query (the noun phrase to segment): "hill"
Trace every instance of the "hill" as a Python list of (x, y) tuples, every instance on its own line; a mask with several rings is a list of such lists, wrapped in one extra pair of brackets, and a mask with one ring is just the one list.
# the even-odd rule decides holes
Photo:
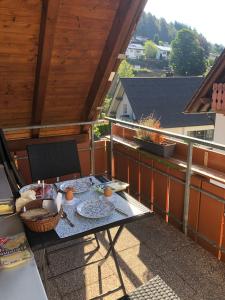
[(176, 21), (168, 23), (163, 17), (159, 19), (150, 13), (143, 12), (143, 13), (137, 26), (134, 36), (141, 36), (150, 39), (154, 41), (159, 40), (159, 41), (171, 43), (172, 40), (174, 40), (178, 31), (185, 28), (192, 30), (197, 36), (199, 40), (200, 44), (204, 50), (205, 57), (209, 58), (209, 55), (216, 56), (220, 55), (224, 47), (223, 45), (209, 43), (206, 38), (200, 33), (193, 29), (189, 26), (182, 23)]

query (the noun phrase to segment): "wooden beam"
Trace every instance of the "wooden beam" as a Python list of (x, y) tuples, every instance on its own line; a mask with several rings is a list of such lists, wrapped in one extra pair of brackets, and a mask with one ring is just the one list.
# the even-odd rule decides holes
[(192, 99), (185, 108), (183, 112), (190, 113), (195, 112), (199, 112), (199, 108), (201, 104), (201, 98), (211, 98), (213, 84), (217, 82), (219, 78), (223, 78), (224, 80), (225, 74), (225, 48), (219, 57), (215, 62), (213, 66), (207, 75), (200, 87), (193, 96)]
[(105, 95), (109, 87), (110, 83), (108, 80), (111, 72), (116, 71), (120, 62), (118, 58), (118, 54), (125, 52), (131, 36), (141, 14), (147, 1), (145, 0), (121, 0), (116, 15), (115, 15), (111, 30), (106, 42), (101, 58), (99, 63), (88, 95), (86, 101), (85, 105), (85, 109), (83, 118), (85, 121), (95, 119), (98, 113), (95, 109), (102, 104)]
[(89, 136), (88, 133), (82, 133), (84, 134), (72, 135), (64, 136), (44, 137), (27, 139), (13, 140), (8, 140), (7, 143), (10, 152), (16, 151), (20, 151), (25, 150), (27, 145), (36, 144), (47, 143), (54, 142), (71, 140), (75, 140), (77, 143), (77, 144), (86, 142), (89, 140)]
[[(60, 0), (42, 0), (42, 9), (40, 27), (38, 52), (36, 70), (35, 78), (33, 99), (32, 116), (32, 125), (37, 125), (41, 124), (42, 116), (44, 107), (44, 103), (46, 92), (48, 78), (50, 66), (51, 57), (54, 41), (54, 37), (57, 20), (58, 12), (60, 4)], [(39, 130), (32, 130), (32, 136), (37, 137), (39, 134)]]

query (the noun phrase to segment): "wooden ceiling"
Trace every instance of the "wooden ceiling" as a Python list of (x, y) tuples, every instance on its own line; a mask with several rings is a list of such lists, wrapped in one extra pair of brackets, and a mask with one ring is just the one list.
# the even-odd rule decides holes
[[(101, 106), (110, 83), (108, 80), (111, 72), (116, 70), (119, 64), (118, 54), (124, 53), (135, 26), (147, 0), (1, 0), (0, 6), (0, 127), (5, 128), (49, 124), (62, 124), (79, 121), (90, 121), (96, 119), (98, 112), (97, 107)], [(21, 130), (15, 134), (8, 134), (8, 138), (34, 138), (46, 136), (79, 134), (84, 129), (76, 127), (66, 127), (54, 129)]]

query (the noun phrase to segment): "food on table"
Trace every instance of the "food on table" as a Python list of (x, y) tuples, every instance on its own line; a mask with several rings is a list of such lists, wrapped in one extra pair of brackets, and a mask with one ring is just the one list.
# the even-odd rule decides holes
[(19, 236), (15, 239), (7, 239), (4, 243), (4, 248), (8, 250), (11, 250), (19, 246), (21, 246), (19, 245), (25, 243), (26, 239), (25, 235), (17, 235)]
[(0, 206), (0, 215), (8, 214), (13, 213), (13, 206), (9, 203), (1, 203)]
[(33, 199), (21, 197), (17, 199), (16, 202), (16, 212), (20, 212), (23, 207), (30, 202), (34, 200), (31, 200)]
[(33, 190), (28, 190), (26, 191), (21, 193), (21, 197), (24, 198), (31, 199), (32, 200), (36, 200), (36, 192)]
[(24, 233), (19, 233), (19, 234), (12, 236), (0, 236), (0, 269), (4, 268), (13, 267), (33, 257), (33, 255), (28, 244), (26, 237)]
[(36, 186), (38, 187), (33, 187), (32, 190), (36, 192), (36, 197), (38, 198), (43, 197), (48, 194), (51, 190), (52, 189), (51, 185), (45, 184), (44, 185)]
[(74, 196), (73, 191), (74, 190), (70, 189), (66, 191), (65, 197), (67, 201), (69, 201), (73, 200)]
[(37, 208), (28, 210), (27, 211), (20, 214), (21, 218), (25, 219), (26, 220), (34, 220), (32, 221), (38, 220), (45, 219), (53, 215), (51, 214), (50, 214), (48, 210), (44, 208)]
[(107, 185), (104, 189), (104, 196), (107, 197), (111, 197), (112, 195), (112, 189), (108, 186)]

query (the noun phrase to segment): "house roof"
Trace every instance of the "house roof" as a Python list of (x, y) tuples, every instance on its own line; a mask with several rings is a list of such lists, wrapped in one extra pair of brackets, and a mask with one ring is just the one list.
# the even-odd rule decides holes
[(217, 58), (213, 66), (210, 71), (205, 78), (198, 90), (193, 94), (184, 110), (185, 113), (199, 113), (210, 112), (211, 108), (212, 93), (213, 89), (213, 84), (216, 83), (225, 83), (225, 49), (224, 49), (220, 56)]
[(130, 102), (132, 108), (137, 120), (147, 116), (154, 112), (155, 116), (160, 119), (162, 127), (167, 128), (209, 125), (214, 123), (205, 115), (186, 115), (182, 113), (187, 102), (191, 97), (194, 92), (198, 89), (202, 81), (202, 77), (170, 77), (168, 78), (121, 78), (121, 82), (125, 92)]
[(144, 46), (140, 44), (130, 43), (128, 46), (129, 49), (135, 49), (140, 50), (144, 50)]
[(169, 46), (161, 46), (157, 45), (157, 48), (160, 50), (170, 52), (171, 51), (171, 47)]
[[(7, 128), (24, 127), (32, 125), (62, 124), (85, 121), (91, 121), (96, 119), (98, 114), (98, 107), (101, 106), (110, 83), (109, 78), (111, 72), (115, 72), (120, 62), (119, 54), (124, 53), (135, 26), (147, 0), (57, 0), (7, 1), (0, 1), (0, 17), (1, 21), (0, 32), (0, 128)], [(60, 129), (44, 129), (32, 131), (24, 129), (10, 136), (10, 138), (25, 138), (58, 135), (78, 134), (84, 131), (84, 127), (70, 127)]]

